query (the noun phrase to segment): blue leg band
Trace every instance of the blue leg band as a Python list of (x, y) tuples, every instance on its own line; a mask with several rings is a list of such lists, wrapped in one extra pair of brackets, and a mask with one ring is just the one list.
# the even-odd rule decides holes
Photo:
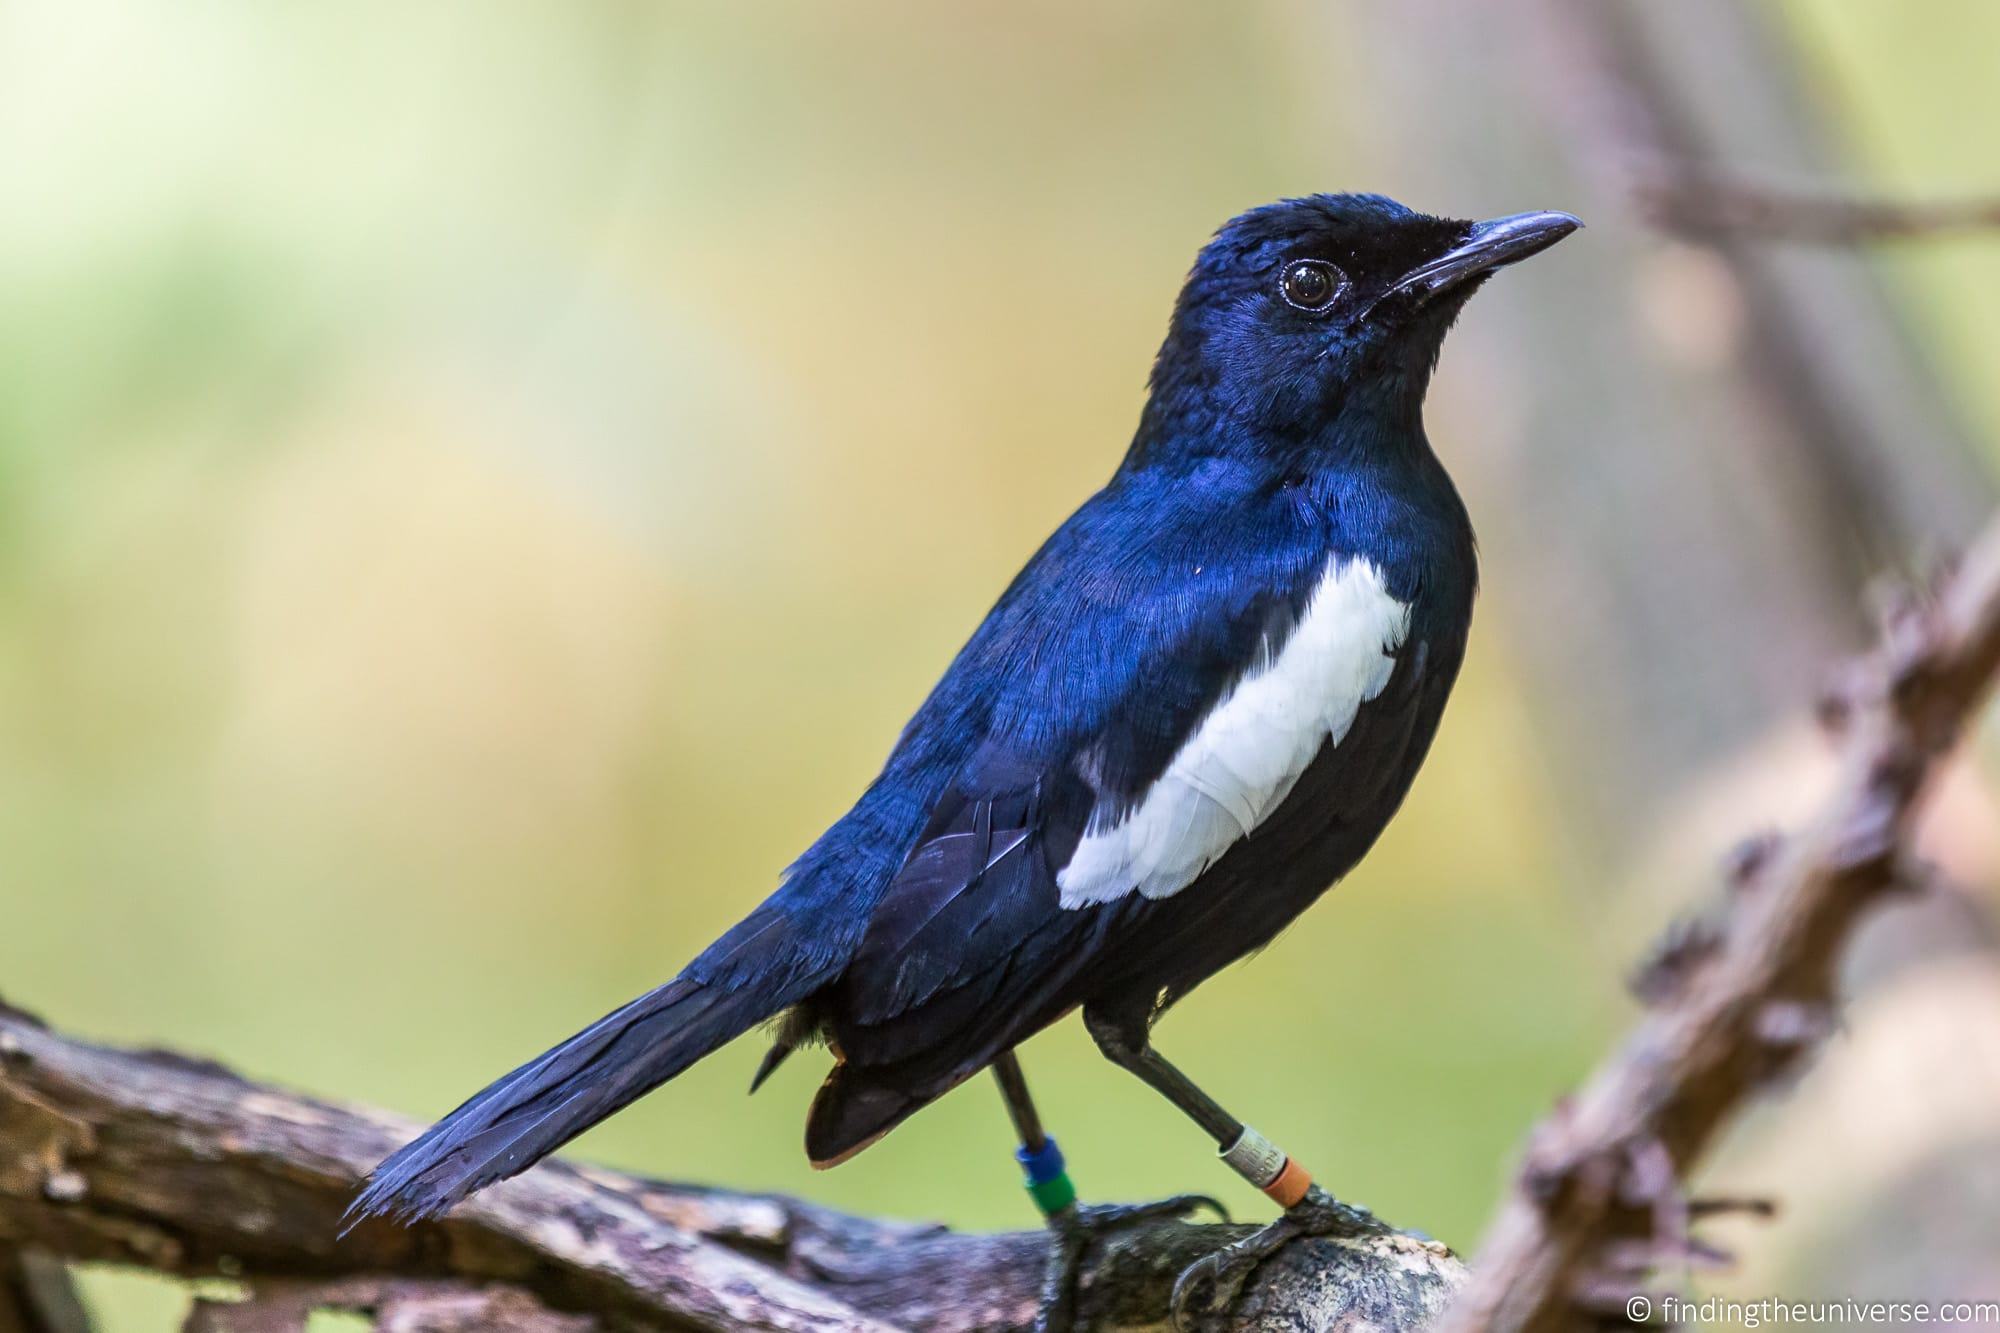
[(1045, 1214), (1052, 1216), (1071, 1206), (1076, 1200), (1075, 1189), (1067, 1174), (1065, 1160), (1054, 1136), (1046, 1136), (1040, 1150), (1032, 1151), (1024, 1146), (1017, 1149), (1015, 1155), (1025, 1174), (1028, 1191)]

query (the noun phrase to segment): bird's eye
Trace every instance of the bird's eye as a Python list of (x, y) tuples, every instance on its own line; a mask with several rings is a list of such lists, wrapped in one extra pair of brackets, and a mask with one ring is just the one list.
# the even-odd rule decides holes
[(1344, 276), (1331, 264), (1317, 260), (1300, 260), (1287, 265), (1280, 280), (1280, 293), (1290, 305), (1308, 312), (1322, 312), (1332, 304), (1344, 285)]

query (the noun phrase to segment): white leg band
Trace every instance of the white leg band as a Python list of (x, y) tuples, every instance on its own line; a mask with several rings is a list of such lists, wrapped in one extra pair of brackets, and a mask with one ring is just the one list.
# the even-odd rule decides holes
[(1222, 1160), (1254, 1186), (1261, 1190), (1272, 1184), (1283, 1171), (1287, 1163), (1287, 1155), (1253, 1128), (1245, 1126), (1235, 1142), (1218, 1153)]

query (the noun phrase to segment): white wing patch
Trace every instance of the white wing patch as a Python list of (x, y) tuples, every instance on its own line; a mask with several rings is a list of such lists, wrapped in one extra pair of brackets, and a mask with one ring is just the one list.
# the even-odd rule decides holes
[(1115, 823), (1093, 820), (1057, 879), (1062, 907), (1072, 910), (1138, 893), (1152, 900), (1171, 896), (1192, 883), (1237, 840), (1247, 836), (1282, 803), (1324, 744), (1338, 744), (1347, 733), (1361, 704), (1380, 695), (1393, 672), (1395, 651), (1408, 634), (1410, 606), (1389, 595), (1379, 570), (1367, 560), (1333, 560), (1322, 576), (1300, 621), (1276, 656), (1256, 663), (1200, 724), (1136, 807)]

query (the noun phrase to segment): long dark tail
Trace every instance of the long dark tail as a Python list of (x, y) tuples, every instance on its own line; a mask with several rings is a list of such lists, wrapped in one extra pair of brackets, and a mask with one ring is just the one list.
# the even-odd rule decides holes
[[(705, 984), (689, 975), (718, 951), (713, 950), (681, 977), (633, 1001), (487, 1087), (381, 1164), (347, 1212), (347, 1227), (379, 1215), (409, 1221), (436, 1216), (484, 1186), (518, 1174), (577, 1135), (678, 1074), (725, 1043), (801, 998), (818, 978), (775, 957), (766, 984)], [(762, 953), (787, 931), (748, 930), (755, 918), (730, 933), (749, 948), (732, 949), (730, 963), (745, 963), (744, 953)]]

